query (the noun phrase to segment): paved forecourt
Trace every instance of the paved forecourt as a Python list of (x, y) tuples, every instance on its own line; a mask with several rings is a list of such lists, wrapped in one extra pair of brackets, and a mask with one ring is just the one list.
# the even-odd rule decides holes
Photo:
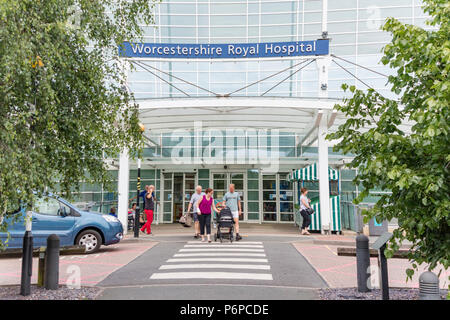
[(319, 275), (289, 242), (273, 241), (248, 241), (244, 240), (237, 242), (221, 242), (203, 243), (199, 241), (169, 242), (160, 242), (156, 246), (106, 278), (98, 285), (105, 288), (99, 299), (221, 299), (226, 298), (233, 299), (313, 299), (317, 288), (322, 288), (328, 286)]

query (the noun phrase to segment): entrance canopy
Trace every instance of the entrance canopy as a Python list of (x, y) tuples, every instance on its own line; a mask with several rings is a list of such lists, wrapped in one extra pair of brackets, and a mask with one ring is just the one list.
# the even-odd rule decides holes
[(333, 110), (334, 105), (341, 100), (336, 99), (318, 98), (261, 97), (194, 97), (190, 98), (172, 98), (139, 100), (140, 120), (145, 125), (146, 133), (157, 132), (168, 132), (181, 129), (188, 130), (200, 129), (194, 126), (201, 126), (201, 130), (216, 129), (226, 129), (230, 128), (239, 129), (277, 129), (297, 133), (300, 138), (299, 144), (310, 146), (317, 140), (317, 133), (312, 129), (317, 129), (320, 121), (326, 118), (328, 129), (336, 129), (338, 125), (344, 122), (345, 118)]

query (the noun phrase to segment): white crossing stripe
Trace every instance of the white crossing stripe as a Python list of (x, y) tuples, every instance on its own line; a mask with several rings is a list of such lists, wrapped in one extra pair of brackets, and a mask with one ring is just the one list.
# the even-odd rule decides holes
[(246, 273), (224, 272), (174, 272), (170, 273), (154, 273), (149, 279), (235, 279), (258, 280), (273, 280), (273, 279), (271, 274), (253, 273)]
[(177, 264), (175, 265), (163, 265), (159, 268), (160, 270), (175, 269), (231, 269), (244, 269), (265, 270), (270, 270), (270, 266), (268, 265), (259, 265), (237, 264)]
[(183, 252), (201, 252), (210, 251), (219, 252), (217, 251), (224, 252), (234, 251), (239, 252), (264, 252), (264, 249), (257, 249), (237, 248), (199, 248), (197, 249), (181, 249), (178, 251)]
[(244, 258), (183, 258), (179, 259), (175, 258), (176, 259), (168, 259), (167, 262), (198, 262), (202, 261), (207, 262), (257, 262), (266, 263), (269, 261), (266, 259)]
[[(260, 273), (271, 270), (264, 248), (263, 242), (254, 241), (234, 243), (200, 243), (197, 241), (188, 241), (185, 245), (162, 265), (158, 269), (162, 272), (156, 272), (151, 275), (149, 279), (165, 279), (169, 280), (182, 279), (206, 279), (265, 280), (273, 280), (272, 273)], [(164, 272), (164, 270), (171, 271), (173, 272)], [(248, 270), (250, 272), (239, 272)]]
[[(241, 241), (237, 242), (233, 242), (233, 244), (239, 245), (252, 244), (262, 244), (262, 242), (255, 241), (251, 242), (253, 241)], [(199, 241), (188, 241), (188, 244), (203, 244)]]
[(214, 256), (218, 257), (227, 256), (238, 256), (259, 257), (266, 257), (266, 254), (262, 253), (242, 253), (238, 252), (236, 253), (230, 252), (232, 253), (226, 252), (219, 252), (221, 253), (214, 252), (210, 252), (206, 253), (200, 252), (202, 253), (187, 253), (175, 254), (174, 257), (184, 257), (205, 256)]
[(263, 248), (263, 245), (228, 245), (230, 244), (224, 245), (219, 245), (207, 244), (203, 245), (201, 244), (199, 245), (186, 245), (183, 247), (190, 248), (188, 247), (195, 248), (201, 248), (205, 247), (205, 248), (209, 247), (216, 248)]

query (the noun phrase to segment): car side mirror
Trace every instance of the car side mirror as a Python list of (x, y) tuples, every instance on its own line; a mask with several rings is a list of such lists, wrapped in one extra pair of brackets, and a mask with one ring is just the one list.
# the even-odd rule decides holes
[(66, 212), (66, 207), (64, 206), (60, 208), (60, 214), (62, 217), (66, 217), (68, 214), (67, 210)]

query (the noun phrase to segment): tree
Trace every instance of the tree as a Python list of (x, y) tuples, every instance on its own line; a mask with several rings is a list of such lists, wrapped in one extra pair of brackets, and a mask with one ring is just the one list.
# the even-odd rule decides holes
[[(154, 2), (142, 0), (0, 0), (0, 219), (18, 207), (18, 203), (32, 204), (33, 192), (59, 191), (58, 181), (63, 194), (70, 195), (71, 191), (78, 190), (78, 182), (82, 179), (93, 182), (106, 183), (110, 180), (104, 158), (116, 157), (125, 146), (138, 151), (142, 139), (138, 122), (138, 109), (131, 94), (125, 89), (125, 71), (117, 53), (119, 44), (142, 37), (141, 23), (153, 24), (152, 10)], [(0, 231), (6, 231), (8, 226), (3, 222)]]
[[(447, 270), (450, 262), (450, 217), (449, 169), (450, 163), (449, 118), (450, 84), (449, 77), (450, 63), (450, 3), (445, 0), (425, 0), (424, 9), (432, 18), (427, 23), (435, 28), (430, 31), (412, 25), (404, 24), (393, 18), (388, 18), (382, 29), (389, 32), (393, 35), (392, 42), (385, 46), (382, 63), (395, 69), (394, 75), (389, 76), (388, 81), (399, 100), (389, 99), (370, 89), (366, 92), (344, 85), (343, 90), (350, 90), (352, 97), (335, 107), (349, 118), (336, 132), (328, 134), (328, 139), (340, 139), (334, 149), (356, 154), (349, 166), (358, 170), (354, 182), (362, 185), (364, 189), (354, 202), (359, 203), (369, 194), (369, 190), (376, 188), (391, 191), (381, 197), (373, 209), (364, 213), (366, 222), (374, 216), (379, 221), (398, 218), (399, 228), (394, 231), (394, 236), (385, 252), (389, 258), (404, 239), (412, 241), (413, 247), (409, 257), (412, 262), (412, 268), (407, 270), (407, 277), (411, 277), (419, 264), (428, 264), (430, 271), (440, 264)], [(410, 129), (405, 130), (399, 124), (411, 124)]]

